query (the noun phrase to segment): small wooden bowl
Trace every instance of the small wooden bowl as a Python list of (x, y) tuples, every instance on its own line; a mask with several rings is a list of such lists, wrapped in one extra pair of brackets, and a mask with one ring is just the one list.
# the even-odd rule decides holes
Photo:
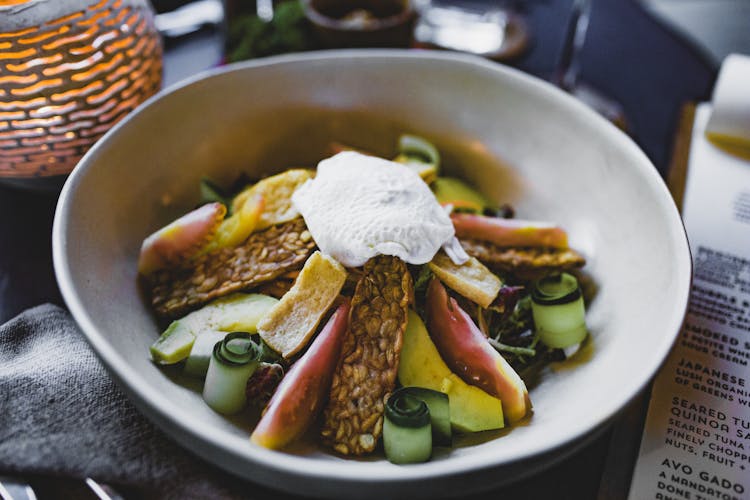
[(306, 17), (311, 22), (319, 42), (326, 48), (353, 47), (407, 47), (411, 45), (414, 25), (417, 16), (410, 0), (302, 0)]

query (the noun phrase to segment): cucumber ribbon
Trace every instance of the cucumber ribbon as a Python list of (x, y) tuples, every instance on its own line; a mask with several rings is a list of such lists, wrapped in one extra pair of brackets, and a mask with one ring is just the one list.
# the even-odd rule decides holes
[(259, 365), (263, 352), (263, 348), (253, 341), (251, 334), (244, 332), (233, 332), (226, 335), (222, 341), (216, 343), (206, 376), (203, 394), (203, 398), (210, 407), (220, 413), (229, 415), (241, 411), (247, 403), (246, 390), (247, 381)]
[(398, 148), (400, 154), (414, 161), (432, 165), (437, 168), (440, 164), (440, 155), (436, 147), (428, 141), (418, 136), (405, 134), (399, 137)]
[(585, 309), (582, 293), (577, 280), (574, 276), (568, 273), (560, 274), (546, 277), (538, 281), (535, 285), (531, 295), (532, 303), (532, 315), (541, 341), (549, 347), (565, 349), (583, 341), (587, 334), (587, 330), (585, 322)]
[(448, 395), (440, 392), (420, 387), (405, 387), (397, 390), (389, 397), (385, 409), (385, 419), (383, 432), (384, 446), (387, 458), (394, 463), (416, 463), (426, 461), (430, 458), (433, 444), (440, 446), (451, 446), (451, 431)]

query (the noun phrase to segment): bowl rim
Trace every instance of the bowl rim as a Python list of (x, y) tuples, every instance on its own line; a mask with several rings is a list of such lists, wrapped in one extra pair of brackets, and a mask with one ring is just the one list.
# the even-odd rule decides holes
[[(141, 410), (171, 436), (191, 436), (201, 444), (202, 448), (183, 443), (194, 450), (204, 449), (203, 457), (228, 470), (276, 488), (290, 489), (290, 487), (264, 480), (257, 474), (240, 473), (235, 464), (221, 463), (216, 457), (226, 452), (274, 472), (350, 484), (376, 481), (382, 485), (453, 476), (530, 460), (581, 440), (591, 431), (606, 424), (645, 388), (664, 362), (678, 336), (686, 313), (692, 277), (692, 260), (683, 223), (674, 203), (664, 182), (647, 156), (629, 137), (585, 105), (544, 81), (515, 69), (473, 55), (429, 50), (391, 49), (344, 49), (288, 54), (242, 62), (207, 70), (170, 86), (150, 98), (116, 125), (89, 150), (70, 175), (60, 194), (53, 223), (52, 239), (54, 271), (63, 297), (71, 313), (90, 345), (113, 377)], [(491, 463), (470, 454), (453, 460), (449, 458), (405, 467), (377, 467), (377, 477), (373, 473), (372, 463), (353, 460), (329, 461), (270, 450), (230, 437), (226, 431), (210, 426), (189, 414), (181, 414), (179, 419), (173, 418), (173, 409), (145, 377), (133, 372), (125, 358), (114, 349), (96, 327), (77, 291), (70, 268), (66, 248), (68, 221), (76, 190), (108, 140), (158, 100), (191, 85), (228, 73), (300, 62), (353, 59), (426, 59), (438, 62), (467, 64), (477, 66), (533, 88), (536, 92), (554, 99), (562, 107), (596, 122), (604, 135), (639, 159), (632, 165), (644, 179), (661, 193), (660, 205), (664, 205), (673, 223), (682, 229), (670, 238), (676, 246), (674, 258), (679, 285), (673, 297), (675, 304), (668, 319), (669, 334), (662, 336), (659, 343), (650, 346), (652, 361), (648, 377), (640, 377), (618, 391), (622, 396), (597, 407), (583, 425), (579, 425), (566, 434), (550, 436), (544, 443), (509, 457), (498, 452)], [(161, 424), (168, 422), (175, 427), (167, 429)]]

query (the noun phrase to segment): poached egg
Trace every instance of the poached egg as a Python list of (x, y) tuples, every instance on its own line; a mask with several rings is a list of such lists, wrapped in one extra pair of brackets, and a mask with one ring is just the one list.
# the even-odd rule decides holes
[(433, 193), (415, 171), (399, 163), (347, 150), (320, 162), (315, 176), (297, 189), (292, 196), (292, 203), (302, 215), (310, 232), (321, 251), (329, 255), (347, 267), (357, 267), (378, 254), (397, 256), (409, 264), (424, 264), (430, 261), (442, 246), (450, 256), (460, 264), (468, 258), (455, 238), (454, 228), (448, 213), (437, 201)]

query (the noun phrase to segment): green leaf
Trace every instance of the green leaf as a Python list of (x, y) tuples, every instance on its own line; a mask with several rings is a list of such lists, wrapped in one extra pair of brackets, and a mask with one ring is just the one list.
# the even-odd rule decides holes
[(281, 53), (302, 51), (314, 48), (313, 38), (300, 1), (296, 0), (289, 0), (275, 5), (274, 16), (270, 22), (266, 22), (254, 15), (244, 16), (231, 20), (228, 38), (228, 61), (234, 62), (257, 57), (262, 57)]
[(207, 177), (202, 177), (200, 183), (201, 204), (216, 202), (224, 204), (227, 207), (228, 213), (231, 208), (230, 200), (221, 188), (210, 179)]
[(428, 286), (433, 276), (433, 274), (429, 267), (429, 265), (425, 264), (420, 269), (416, 279), (414, 283), (414, 287), (415, 295), (420, 298), (424, 298)]

